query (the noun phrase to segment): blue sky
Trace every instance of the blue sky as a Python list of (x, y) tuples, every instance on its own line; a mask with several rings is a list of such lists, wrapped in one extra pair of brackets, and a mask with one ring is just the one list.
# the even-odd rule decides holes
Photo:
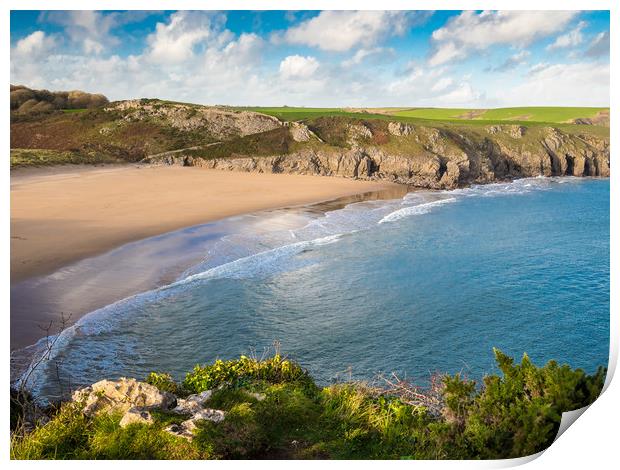
[(111, 99), (154, 97), (207, 104), (317, 106), (403, 106), (486, 107), (538, 105), (609, 106), (609, 12), (605, 11), (283, 11), (69, 11), (11, 11), (11, 83), (57, 90), (79, 89), (103, 93)]

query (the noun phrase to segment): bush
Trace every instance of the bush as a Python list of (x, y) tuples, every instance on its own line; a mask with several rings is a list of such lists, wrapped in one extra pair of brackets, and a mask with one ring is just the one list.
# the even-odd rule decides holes
[(191, 393), (199, 393), (206, 390), (211, 390), (224, 385), (237, 386), (252, 380), (260, 380), (275, 383), (300, 381), (310, 385), (314, 385), (312, 380), (300, 365), (292, 361), (283, 359), (278, 353), (271, 358), (261, 361), (242, 356), (237, 360), (222, 361), (218, 359), (211, 365), (196, 366), (193, 371), (187, 374), (182, 386)]
[(145, 382), (156, 387), (161, 391), (164, 391), (172, 393), (176, 395), (182, 395), (183, 391), (181, 387), (174, 381), (171, 375), (167, 373), (163, 373), (151, 372), (146, 378)]

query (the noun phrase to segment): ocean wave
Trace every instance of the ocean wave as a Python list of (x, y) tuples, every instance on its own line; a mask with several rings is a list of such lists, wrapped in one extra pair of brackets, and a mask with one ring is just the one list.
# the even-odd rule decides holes
[(457, 198), (449, 197), (449, 198), (423, 203), (417, 205), (405, 207), (392, 212), (381, 219), (378, 223), (380, 224), (388, 222), (392, 222), (400, 219), (414, 215), (421, 215), (426, 214), (433, 210), (433, 208), (457, 201)]

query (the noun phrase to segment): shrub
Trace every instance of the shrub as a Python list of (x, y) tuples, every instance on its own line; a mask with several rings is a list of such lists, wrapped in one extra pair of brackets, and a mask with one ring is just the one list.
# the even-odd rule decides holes
[(156, 387), (161, 391), (164, 391), (172, 393), (176, 395), (183, 395), (183, 391), (181, 387), (175, 382), (171, 375), (167, 373), (163, 373), (151, 372), (146, 378), (145, 382)]
[(197, 365), (192, 372), (188, 373), (183, 383), (183, 387), (192, 393), (198, 393), (225, 385), (237, 386), (252, 380), (260, 380), (272, 383), (291, 382), (300, 381), (306, 383), (310, 386), (314, 385), (312, 380), (304, 369), (298, 364), (292, 361), (283, 359), (278, 353), (271, 358), (261, 361), (242, 356), (237, 360), (222, 361), (218, 359), (211, 365)]

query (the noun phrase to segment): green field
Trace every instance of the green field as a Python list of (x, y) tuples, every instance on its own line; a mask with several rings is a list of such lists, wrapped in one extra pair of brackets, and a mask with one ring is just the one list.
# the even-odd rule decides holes
[(609, 108), (563, 107), (516, 107), (512, 108), (500, 108), (483, 110), (451, 108), (417, 108), (395, 112), (394, 116), (413, 117), (425, 119), (459, 119), (470, 120), (468, 119), (491, 121), (516, 121), (539, 122), (562, 123), (570, 122), (575, 119), (582, 118), (593, 118), (602, 112), (609, 111)]
[(578, 118), (595, 118), (602, 113), (609, 112), (609, 108), (575, 107), (526, 107), (483, 109), (453, 108), (393, 108), (393, 112), (390, 108), (368, 108), (364, 111), (352, 111), (341, 108), (273, 107), (248, 107), (235, 109), (251, 110), (274, 116), (281, 120), (292, 121), (328, 116), (363, 117), (369, 118), (386, 119), (397, 117), (403, 120), (432, 120), (469, 122), (474, 121), (483, 121), (487, 124), (494, 121), (500, 121), (548, 123), (554, 124), (569, 123)]

